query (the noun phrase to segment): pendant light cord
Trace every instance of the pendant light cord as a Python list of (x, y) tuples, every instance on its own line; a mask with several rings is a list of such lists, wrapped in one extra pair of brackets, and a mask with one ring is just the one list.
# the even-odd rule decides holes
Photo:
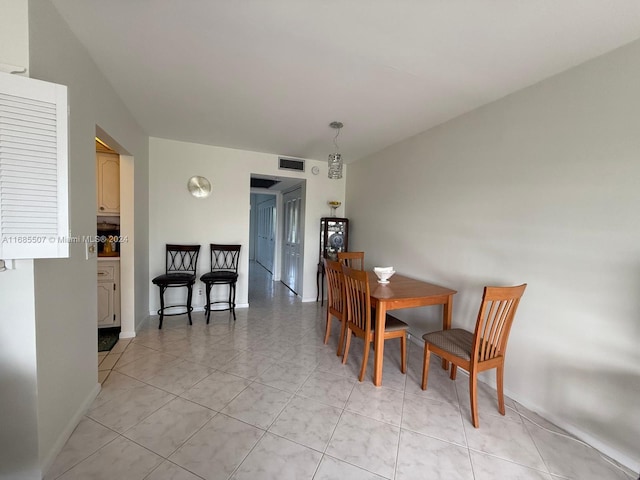
[(341, 129), (342, 128), (338, 128), (335, 136), (333, 142), (336, 149), (336, 153), (339, 153), (339, 148), (337, 143), (337, 139), (340, 133)]

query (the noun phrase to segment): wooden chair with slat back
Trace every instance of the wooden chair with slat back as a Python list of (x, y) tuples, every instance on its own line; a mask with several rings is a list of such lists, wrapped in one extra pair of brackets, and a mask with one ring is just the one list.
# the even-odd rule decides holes
[(353, 269), (364, 270), (364, 258), (365, 252), (338, 252), (337, 254), (338, 260), (341, 264)]
[(339, 262), (330, 260), (325, 258), (324, 263), (326, 273), (328, 297), (326, 319), (326, 331), (324, 341), (326, 345), (330, 337), (332, 316), (336, 318), (340, 321), (341, 325), (340, 333), (338, 342), (337, 353), (338, 356), (342, 355), (346, 325), (345, 303), (344, 292), (344, 279), (341, 266)]
[[(363, 381), (366, 371), (370, 346), (374, 339), (375, 331), (375, 326), (372, 322), (369, 280), (367, 272), (350, 268), (343, 265), (342, 269), (344, 274), (347, 328), (343, 364), (347, 362), (352, 333), (364, 340), (364, 352), (363, 361), (358, 381)], [(385, 323), (384, 340), (396, 338), (401, 338), (401, 372), (406, 374), (406, 345), (408, 325), (395, 317), (387, 314)]]
[(469, 385), (472, 423), (477, 429), (479, 425), (477, 406), (477, 376), (479, 372), (496, 368), (498, 411), (505, 416), (503, 388), (504, 365), (507, 343), (513, 320), (521, 298), (526, 288), (526, 284), (518, 286), (510, 287), (485, 287), (474, 333), (461, 329), (451, 329), (434, 332), (423, 335), (425, 341), (422, 386), (423, 391), (427, 389), (429, 361), (432, 352), (439, 357), (452, 363), (450, 379), (455, 380), (458, 366), (469, 372)]

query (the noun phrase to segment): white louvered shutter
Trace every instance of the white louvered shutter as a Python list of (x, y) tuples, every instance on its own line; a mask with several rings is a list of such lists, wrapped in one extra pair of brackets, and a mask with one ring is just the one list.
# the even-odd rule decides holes
[(24, 77), (0, 73), (0, 259), (23, 259), (68, 257), (68, 154), (67, 87)]

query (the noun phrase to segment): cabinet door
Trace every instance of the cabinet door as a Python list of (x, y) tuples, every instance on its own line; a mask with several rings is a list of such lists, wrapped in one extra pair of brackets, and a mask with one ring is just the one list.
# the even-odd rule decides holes
[(98, 312), (98, 326), (114, 326), (114, 304), (115, 282), (99, 282), (97, 286), (98, 302), (97, 308)]
[(119, 289), (120, 289), (119, 280), (120, 276), (119, 271), (119, 262), (114, 260), (110, 261), (99, 261), (97, 271), (98, 280), (97, 287), (97, 297), (98, 327), (114, 327), (120, 325), (120, 298)]
[(115, 154), (96, 152), (97, 166), (97, 214), (119, 214), (120, 210), (120, 196), (119, 179), (120, 175), (119, 162), (119, 156)]
[(69, 258), (69, 242), (57, 241), (30, 241), (36, 239), (65, 237), (69, 235), (68, 209), (68, 168), (67, 87), (17, 75), (0, 74), (0, 259)]

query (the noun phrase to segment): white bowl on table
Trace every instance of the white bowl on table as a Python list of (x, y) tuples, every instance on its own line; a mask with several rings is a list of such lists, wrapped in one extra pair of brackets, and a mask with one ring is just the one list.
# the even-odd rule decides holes
[(389, 279), (395, 274), (395, 270), (391, 267), (374, 267), (374, 272), (378, 278), (378, 283), (385, 284), (389, 283)]

